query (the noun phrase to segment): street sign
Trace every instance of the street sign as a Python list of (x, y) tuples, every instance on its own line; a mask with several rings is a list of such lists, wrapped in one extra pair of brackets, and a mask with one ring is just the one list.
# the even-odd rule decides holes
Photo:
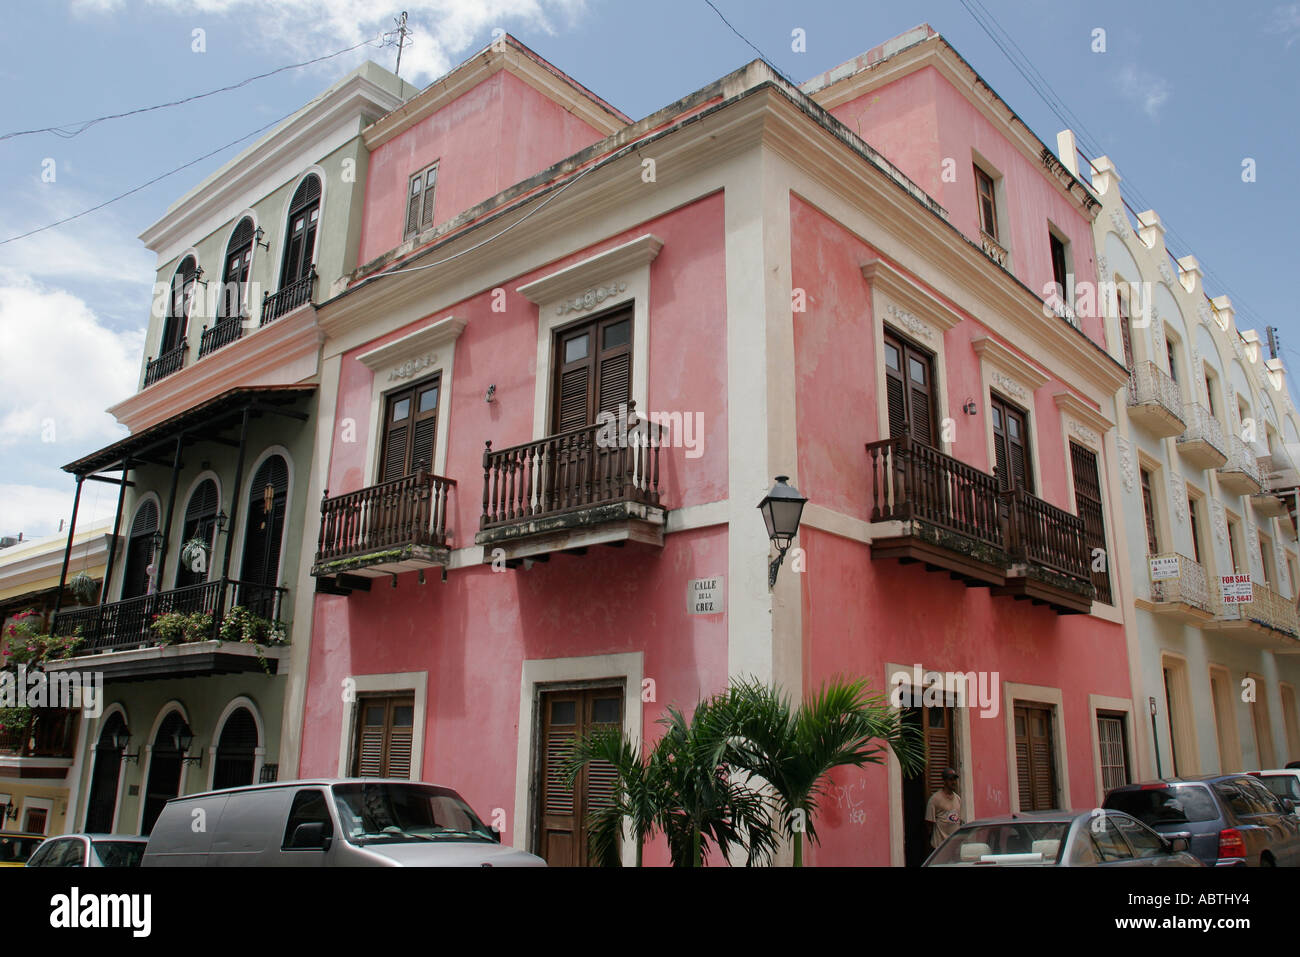
[(1153, 557), (1149, 559), (1150, 569), (1150, 577), (1152, 581), (1157, 581), (1180, 578), (1181, 574), (1179, 556), (1174, 555), (1170, 556)]
[(688, 584), (688, 614), (704, 615), (721, 614), (725, 609), (725, 585), (723, 575), (690, 580)]
[(1252, 581), (1249, 574), (1221, 576), (1221, 593), (1224, 604), (1234, 604), (1251, 603), (1253, 599), (1253, 590)]

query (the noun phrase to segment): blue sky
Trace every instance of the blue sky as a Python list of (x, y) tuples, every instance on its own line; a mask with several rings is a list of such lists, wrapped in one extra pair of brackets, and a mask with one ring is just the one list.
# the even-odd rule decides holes
[[(981, 1), (1125, 178), (1164, 219), (1176, 254), (1194, 253), (1206, 271), (1207, 291), (1232, 294), (1241, 328), (1278, 326), (1287, 363), (1300, 373), (1300, 323), (1286, 291), (1300, 218), (1300, 194), (1293, 179), (1300, 140), (1294, 96), (1300, 88), (1300, 3), (1056, 3), (1037, 0)], [(136, 237), (179, 196), (239, 151), (237, 146), (74, 222), (0, 248), (0, 534), (50, 535), (70, 512), (73, 482), (59, 467), (123, 434), (103, 409), (135, 389), (155, 263)], [(78, 121), (196, 94), (347, 47), (390, 29), (402, 0), (386, 11), (373, 0), (51, 0), (38, 4), (7, 4), (0, 46), (0, 81), (12, 92), (0, 110), (0, 134)], [(402, 76), (422, 87), (490, 41), (493, 27), (501, 27), (636, 119), (752, 60), (756, 55), (703, 0), (406, 0), (415, 42), (404, 54)], [(285, 72), (191, 104), (101, 123), (71, 137), (47, 133), (0, 139), (0, 241), (100, 203), (290, 113), (367, 56), (392, 69), (395, 50), (372, 45), (312, 66)], [(884, 3), (750, 0), (713, 0), (724, 16), (788, 76), (800, 82), (924, 21), (940, 31), (1049, 146), (1063, 125), (959, 0)], [(108, 487), (89, 482), (87, 513), (108, 514), (114, 497)], [(1242, 182), (1242, 160), (1255, 159), (1256, 182)], [(795, 28), (806, 34), (806, 52), (791, 50)], [(1096, 28), (1105, 30), (1106, 52), (1092, 52)], [(53, 160), (54, 182), (41, 180)]]

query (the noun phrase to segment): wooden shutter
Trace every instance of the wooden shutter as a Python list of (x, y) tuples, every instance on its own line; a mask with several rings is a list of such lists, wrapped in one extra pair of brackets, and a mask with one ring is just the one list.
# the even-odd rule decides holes
[(592, 762), (579, 773), (572, 788), (566, 787), (563, 769), (578, 739), (599, 728), (621, 731), (623, 688), (613, 687), (546, 692), (541, 697), (541, 747), (536, 788), (539, 814), (539, 852), (552, 866), (582, 866), (590, 863), (587, 826), (591, 813), (612, 802), (616, 781), (615, 769), (606, 762)]
[[(1084, 521), (1086, 541), (1090, 556), (1095, 549), (1102, 549), (1106, 556), (1106, 538), (1098, 466), (1095, 453), (1070, 441), (1076, 508), (1076, 512)], [(1108, 560), (1102, 570), (1092, 572), (1092, 579), (1098, 601), (1111, 604), (1109, 565)]]
[(414, 697), (406, 694), (378, 697), (366, 696), (359, 700), (357, 743), (354, 759), (355, 775), (361, 777), (410, 778), (414, 727)]
[(1021, 811), (1048, 810), (1056, 807), (1056, 787), (1052, 746), (1052, 712), (1049, 707), (1026, 705), (1016, 707), (1014, 715), (1018, 788)]
[(627, 310), (600, 322), (597, 326), (599, 345), (598, 361), (599, 369), (595, 407), (597, 412), (617, 413), (631, 401), (632, 320), (631, 311)]
[(1142, 468), (1140, 472), (1140, 480), (1148, 549), (1148, 554), (1153, 556), (1159, 553), (1154, 507), (1153, 502), (1150, 472)]
[[(197, 487), (187, 503), (183, 528), (182, 544), (196, 537), (209, 545), (208, 563), (212, 562), (214, 538), (213, 533), (218, 507), (218, 496), (216, 483), (210, 479), (204, 481)], [(184, 587), (207, 581), (210, 564), (202, 571), (192, 569), (178, 553), (177, 560), (176, 587)]]
[(1132, 342), (1131, 324), (1125, 301), (1121, 297), (1118, 302), (1120, 331), (1122, 341), (1126, 368), (1132, 371), (1135, 365)]
[(1020, 487), (1032, 492), (1034, 487), (1029, 457), (1027, 416), (1024, 411), (995, 395), (991, 400), (991, 417), (993, 422), (995, 457), (1003, 488)]
[[(288, 471), (284, 458), (274, 454), (260, 466), (250, 486), (249, 507), (244, 540), (240, 581), (275, 587), (277, 581), (287, 498)], [(265, 487), (272, 487), (271, 506), (269, 510), (265, 507)], [(241, 597), (241, 601), (253, 600)]]
[(421, 205), (423, 193), (423, 175), (416, 175), (410, 181), (410, 185), (404, 233), (404, 238), (409, 238), (419, 231)]
[(291, 202), (288, 220), (288, 237), (282, 269), (281, 286), (286, 286), (308, 275), (312, 267), (312, 257), (318, 223), (321, 192), (321, 183), (314, 174), (304, 179), (295, 192)]
[(147, 569), (152, 559), (153, 546), (152, 537), (158, 528), (159, 514), (157, 506), (153, 500), (148, 500), (137, 512), (133, 520), (126, 555), (126, 561), (123, 579), (122, 599), (144, 595), (148, 584), (148, 574)]
[(981, 168), (974, 166), (974, 173), (977, 186), (977, 199), (979, 207), (981, 229), (996, 241), (998, 238), (998, 227), (996, 215), (996, 205), (994, 184), (992, 178)]
[(386, 401), (385, 424), (382, 449), (380, 482), (393, 481), (409, 473), (406, 464), (411, 427), (413, 400), (412, 390), (406, 389), (389, 396)]
[(936, 437), (934, 414), (935, 406), (932, 355), (887, 331), (884, 338), (885, 365), (889, 422), (891, 437), (900, 437), (904, 423), (909, 426), (913, 440), (934, 446)]
[(953, 709), (946, 707), (928, 707), (924, 709), (925, 721), (926, 768), (925, 772), (927, 794), (931, 794), (943, 787), (942, 772), (947, 767), (955, 767), (953, 740)]
[(420, 229), (427, 229), (432, 225), (433, 220), (435, 193), (435, 187), (437, 175), (437, 167), (435, 166), (424, 175), (424, 183)]
[(413, 473), (421, 462), (432, 470), (437, 430), (437, 419), (440, 391), (440, 374), (417, 385), (389, 394), (386, 398), (384, 428), (380, 460), (380, 482), (392, 481)]
[(892, 438), (901, 437), (907, 418), (906, 389), (902, 375), (903, 352), (900, 344), (887, 337), (884, 344), (889, 433)]

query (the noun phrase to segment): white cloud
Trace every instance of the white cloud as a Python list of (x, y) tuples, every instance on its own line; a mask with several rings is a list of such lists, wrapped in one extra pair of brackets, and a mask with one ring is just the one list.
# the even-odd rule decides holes
[(1271, 32), (1281, 34), (1285, 39), (1285, 46), (1288, 48), (1300, 39), (1300, 4), (1291, 4), (1278, 7), (1274, 9), (1271, 25)]
[(4, 388), (0, 392), (0, 446), (7, 460), (19, 453), (41, 460), (55, 451), (67, 461), (97, 444), (110, 442), (126, 433), (103, 409), (136, 390), (144, 331), (115, 332), (103, 326), (91, 308), (77, 296), (63, 290), (48, 288), (25, 276), (0, 271), (0, 356), (4, 357)]
[[(585, 10), (586, 0), (411, 0), (391, 7), (368, 0), (243, 0), (147, 0), (151, 6), (165, 8), (179, 16), (237, 16), (252, 41), (270, 50), (311, 57), (338, 50), (395, 29), (394, 14), (401, 9), (408, 11), (408, 28), (415, 34), (402, 56), (404, 78), (428, 82), (448, 71), (477, 40), (481, 44), (486, 33), (496, 26), (509, 31), (520, 27), (552, 33), (557, 29), (551, 18), (560, 15), (568, 23)], [(121, 0), (73, 0), (72, 11), (83, 15), (110, 14), (122, 8)], [(374, 58), (374, 46), (364, 51)]]
[[(64, 475), (59, 487), (47, 487), (30, 485), (0, 484), (0, 535), (16, 535), (21, 531), (25, 541), (55, 534), (60, 530), (58, 522), (70, 520), (75, 491), (74, 481), (70, 475)], [(77, 527), (83, 529), (95, 520), (112, 518), (117, 504), (116, 493), (111, 486), (86, 481), (78, 511)], [(52, 483), (58, 482), (57, 476), (51, 474)]]
[(1172, 91), (1167, 80), (1152, 74), (1141, 71), (1130, 64), (1121, 69), (1117, 77), (1120, 93), (1126, 98), (1138, 103), (1147, 114), (1155, 119), (1159, 110), (1168, 99)]

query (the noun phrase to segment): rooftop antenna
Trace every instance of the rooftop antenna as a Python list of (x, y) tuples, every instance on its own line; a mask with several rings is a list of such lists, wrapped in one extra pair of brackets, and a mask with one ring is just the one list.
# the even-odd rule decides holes
[(406, 38), (409, 32), (406, 25), (407, 23), (408, 15), (406, 11), (402, 11), (399, 18), (394, 19), (398, 26), (398, 52), (395, 70), (395, 74), (400, 76), (400, 67), (402, 54)]

